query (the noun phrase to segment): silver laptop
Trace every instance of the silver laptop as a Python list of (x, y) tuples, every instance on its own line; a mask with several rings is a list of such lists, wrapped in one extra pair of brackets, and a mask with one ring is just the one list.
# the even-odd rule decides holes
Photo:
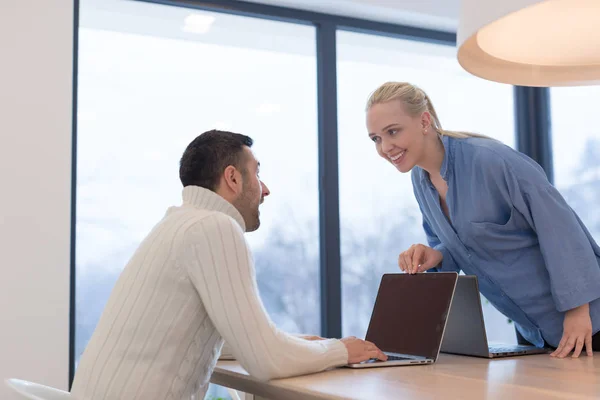
[(525, 355), (547, 353), (548, 349), (531, 346), (505, 344), (489, 344), (487, 338), (478, 286), (477, 277), (473, 275), (461, 275), (458, 279), (442, 345), (441, 351), (445, 353), (491, 358)]
[(432, 364), (437, 360), (458, 276), (456, 272), (441, 272), (411, 275), (402, 273), (394, 274), (384, 274), (381, 281), (365, 339), (372, 342), (388, 356), (388, 361), (372, 360), (346, 365), (351, 368), (361, 368)]

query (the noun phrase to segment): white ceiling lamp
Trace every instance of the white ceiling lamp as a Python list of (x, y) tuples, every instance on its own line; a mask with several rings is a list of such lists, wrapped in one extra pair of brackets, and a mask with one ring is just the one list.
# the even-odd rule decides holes
[(210, 29), (215, 20), (214, 16), (203, 14), (189, 14), (184, 20), (184, 25), (182, 28), (182, 30), (189, 33), (198, 34), (202, 34), (207, 33)]
[(458, 61), (465, 70), (482, 78), (499, 82), (525, 86), (572, 86), (600, 84), (600, 0), (462, 0), (462, 5), (457, 35)]

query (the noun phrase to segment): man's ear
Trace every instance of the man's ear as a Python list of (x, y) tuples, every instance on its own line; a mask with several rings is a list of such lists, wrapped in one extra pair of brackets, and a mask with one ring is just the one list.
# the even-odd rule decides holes
[(242, 176), (240, 172), (232, 165), (230, 165), (225, 168), (223, 176), (223, 180), (226, 186), (233, 192), (237, 194), (241, 192), (243, 183), (242, 180)]

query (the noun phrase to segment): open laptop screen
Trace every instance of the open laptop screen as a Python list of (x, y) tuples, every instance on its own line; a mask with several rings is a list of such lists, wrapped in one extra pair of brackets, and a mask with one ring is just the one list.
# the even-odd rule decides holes
[(365, 340), (373, 342), (383, 351), (427, 357), (435, 360), (438, 356), (444, 329), (456, 283), (458, 277), (458, 273), (428, 273), (412, 275), (406, 274), (384, 274), (382, 278)]

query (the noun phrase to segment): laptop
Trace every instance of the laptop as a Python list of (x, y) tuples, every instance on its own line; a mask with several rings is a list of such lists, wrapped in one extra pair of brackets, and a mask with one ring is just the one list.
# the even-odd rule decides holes
[(384, 361), (371, 359), (360, 363), (348, 364), (349, 368), (361, 368), (431, 364), (437, 361), (458, 276), (456, 272), (439, 272), (412, 275), (403, 273), (391, 274), (384, 274), (381, 280), (365, 340), (372, 342), (389, 357)]
[(502, 344), (489, 344), (487, 338), (478, 285), (477, 277), (473, 275), (461, 275), (458, 279), (441, 349), (442, 352), (455, 354), (488, 358), (493, 358), (547, 353), (549, 349), (532, 346)]

